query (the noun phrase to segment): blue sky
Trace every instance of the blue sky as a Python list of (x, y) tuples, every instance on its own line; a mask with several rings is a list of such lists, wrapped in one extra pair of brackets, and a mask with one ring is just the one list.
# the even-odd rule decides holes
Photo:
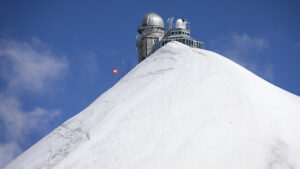
[(81, 111), (112, 85), (115, 81), (115, 77), (112, 73), (112, 69), (121, 65), (122, 60), (131, 67), (137, 65), (137, 55), (135, 47), (136, 28), (141, 22), (143, 15), (148, 12), (157, 12), (165, 21), (169, 17), (184, 17), (190, 22), (192, 37), (205, 43), (205, 48), (220, 53), (233, 60), (270, 82), (282, 88), (299, 96), (300, 92), (300, 21), (300, 1), (292, 0), (270, 0), (266, 1), (258, 0), (249, 1), (237, 0), (219, 1), (215, 0), (205, 1), (197, 0), (173, 1), (160, 1), (156, 0), (148, 1), (118, 1), (114, 0), (106, 1), (85, 1), (71, 0), (52, 1), (48, 0), (40, 1), (0, 0), (0, 168), (63, 122)]

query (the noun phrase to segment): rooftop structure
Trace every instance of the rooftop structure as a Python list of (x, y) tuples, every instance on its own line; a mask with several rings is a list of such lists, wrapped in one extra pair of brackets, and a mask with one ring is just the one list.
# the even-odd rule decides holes
[(138, 33), (141, 35), (136, 38), (136, 46), (138, 53), (139, 58), (139, 62), (140, 62), (146, 58), (152, 51), (155, 45), (163, 38), (165, 29), (163, 20), (160, 16), (155, 13), (147, 13), (143, 18), (142, 23), (140, 27), (138, 27)]
[(196, 40), (190, 37), (190, 28), (188, 27), (188, 23), (186, 19), (177, 19), (175, 24), (175, 28), (173, 28), (173, 23), (172, 23), (174, 18), (168, 18), (169, 25), (169, 29), (165, 35), (164, 32), (165, 29), (163, 20), (158, 14), (154, 13), (147, 13), (143, 18), (142, 23), (140, 27), (138, 27), (138, 33), (141, 35), (136, 37), (136, 46), (138, 53), (139, 62), (143, 61), (145, 58), (158, 49), (166, 44), (171, 41), (177, 41), (187, 45), (194, 48), (204, 48), (204, 43)]

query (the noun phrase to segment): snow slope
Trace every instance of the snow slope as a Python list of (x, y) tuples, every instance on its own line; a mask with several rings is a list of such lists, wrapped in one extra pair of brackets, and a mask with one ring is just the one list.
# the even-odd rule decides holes
[(113, 87), (102, 95), (82, 112), (67, 121), (33, 146), (8, 165), (5, 169), (38, 169), (42, 168), (103, 169), (295, 169), (300, 168), (300, 98), (269, 83), (228, 59), (213, 52), (201, 49), (194, 49), (177, 42), (172, 42), (167, 44), (137, 66)]

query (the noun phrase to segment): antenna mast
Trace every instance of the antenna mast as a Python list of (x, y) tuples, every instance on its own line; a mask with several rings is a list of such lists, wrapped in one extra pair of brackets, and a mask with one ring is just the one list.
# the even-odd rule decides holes
[(167, 21), (169, 25), (169, 29), (172, 29), (174, 17), (171, 17), (170, 19), (169, 17)]

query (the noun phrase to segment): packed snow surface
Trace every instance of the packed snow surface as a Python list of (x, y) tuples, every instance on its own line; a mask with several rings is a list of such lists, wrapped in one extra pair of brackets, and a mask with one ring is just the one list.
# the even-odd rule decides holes
[(228, 59), (211, 51), (191, 48), (177, 42), (170, 42), (138, 65), (114, 86), (102, 95), (83, 111), (67, 121), (30, 148), (7, 166), (5, 169), (63, 169), (67, 168), (76, 169), (296, 169), (300, 168), (300, 98), (269, 83)]

